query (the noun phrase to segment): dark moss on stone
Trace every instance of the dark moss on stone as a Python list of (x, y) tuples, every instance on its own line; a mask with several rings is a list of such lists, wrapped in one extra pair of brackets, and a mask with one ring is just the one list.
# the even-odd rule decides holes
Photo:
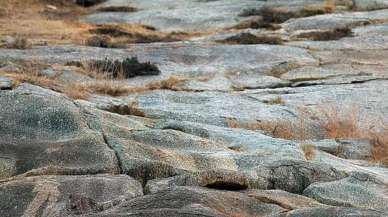
[(261, 35), (256, 35), (249, 33), (240, 33), (242, 34), (235, 35), (220, 41), (218, 41), (222, 43), (239, 44), (281, 44), (284, 42), (283, 41), (279, 36)]

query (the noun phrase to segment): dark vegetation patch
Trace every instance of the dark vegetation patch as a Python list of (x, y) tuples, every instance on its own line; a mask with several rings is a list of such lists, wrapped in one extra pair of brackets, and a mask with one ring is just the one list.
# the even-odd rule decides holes
[(118, 25), (100, 25), (95, 28), (88, 31), (93, 34), (97, 34), (108, 35), (113, 37), (132, 36), (133, 33), (131, 33), (120, 26)]
[(251, 19), (245, 20), (234, 26), (230, 29), (246, 29), (250, 28), (251, 29), (255, 29), (264, 28), (272, 30), (277, 30), (281, 28), (280, 25), (273, 23), (265, 22), (261, 16), (257, 16), (253, 17)]
[(27, 38), (18, 36), (16, 37), (9, 37), (2, 40), (0, 40), (0, 48), (13, 49), (28, 49), (32, 47), (32, 45)]
[(248, 186), (243, 184), (231, 182), (219, 181), (215, 181), (217, 182), (210, 183), (205, 186), (205, 187), (214, 189), (223, 190), (235, 191), (244, 190), (248, 188)]
[(102, 3), (106, 1), (107, 0), (76, 0), (75, 3), (81, 6), (86, 7), (94, 6), (94, 5)]
[(260, 35), (256, 35), (249, 33), (240, 33), (242, 34), (235, 35), (223, 40), (218, 41), (222, 43), (237, 44), (282, 44), (283, 42), (283, 40), (278, 36)]
[(112, 42), (110, 37), (109, 36), (101, 35), (103, 36), (97, 35), (89, 38), (85, 41), (85, 45), (94, 47), (111, 48), (115, 47), (118, 45), (114, 45)]
[(279, 24), (284, 22), (290, 19), (295, 18), (305, 17), (318, 15), (322, 14), (331, 13), (334, 11), (334, 7), (322, 6), (307, 6), (300, 10), (293, 10), (289, 8), (284, 8), (280, 7), (276, 8), (268, 7), (263, 7), (259, 9), (254, 8), (246, 9), (241, 12), (239, 16), (245, 17), (256, 16), (261, 17), (261, 20), (256, 20), (254, 27), (265, 28), (272, 28), (272, 24)]
[(90, 33), (95, 35), (86, 40), (85, 44), (89, 46), (104, 47), (116, 48), (121, 47), (125, 47), (126, 44), (137, 43), (169, 42), (180, 41), (188, 36), (188, 34), (180, 32), (165, 33), (156, 31), (155, 27), (140, 25), (116, 25), (99, 25), (94, 28), (89, 30), (89, 34)]
[(97, 10), (97, 11), (104, 12), (134, 12), (139, 11), (136, 8), (128, 6), (110, 6), (106, 7), (102, 7), (98, 9)]
[(344, 27), (340, 28), (337, 28), (329, 30), (319, 31), (312, 31), (301, 33), (296, 37), (301, 38), (316, 41), (323, 41), (338, 40), (345, 37), (349, 37), (353, 36), (353, 34), (352, 30), (348, 27)]
[(136, 57), (131, 58), (127, 58), (123, 60), (111, 60), (106, 58), (105, 60), (97, 60), (89, 63), (89, 67), (95, 71), (99, 73), (103, 73), (112, 78), (131, 78), (137, 76), (155, 75), (159, 75), (160, 71), (157, 66), (149, 62), (140, 63)]

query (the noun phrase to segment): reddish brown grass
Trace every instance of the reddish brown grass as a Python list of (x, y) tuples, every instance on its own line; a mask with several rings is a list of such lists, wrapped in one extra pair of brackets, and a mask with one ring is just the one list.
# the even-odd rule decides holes
[(333, 106), (323, 111), (326, 120), (320, 123), (322, 127), (326, 132), (326, 138), (333, 139), (368, 139), (371, 144), (371, 161), (388, 165), (388, 129), (385, 128), (386, 124), (381, 124), (380, 129), (373, 128), (367, 129), (362, 129), (359, 122), (360, 117), (359, 108), (353, 106), (349, 109), (345, 109), (344, 111), (340, 111), (335, 107)]
[[(388, 130), (383, 127), (387, 125), (382, 124), (378, 130), (374, 129), (364, 129), (360, 126), (359, 109), (355, 106), (341, 110), (333, 106), (329, 106), (319, 110), (324, 116), (320, 122), (320, 126), (324, 131), (325, 138), (330, 139), (368, 139), (371, 144), (371, 161), (374, 162), (388, 165)], [(261, 130), (266, 134), (277, 138), (281, 138), (291, 140), (298, 140), (303, 141), (314, 138), (310, 133), (306, 124), (305, 112), (301, 111), (299, 117), (299, 121), (295, 123), (288, 121), (260, 122), (256, 121), (250, 122), (241, 122), (234, 119), (227, 119), (228, 126), (232, 128), (241, 128), (251, 130)], [(312, 160), (315, 155), (315, 145), (302, 143), (301, 148), (305, 155), (306, 160)], [(337, 151), (339, 156), (343, 150), (339, 148)]]
[(277, 138), (282, 138), (292, 140), (290, 139), (294, 139), (297, 137), (295, 133), (290, 129), (294, 129), (290, 126), (293, 124), (289, 121), (285, 121), (267, 122), (268, 121), (259, 122), (257, 121), (248, 123), (244, 122), (240, 122), (235, 119), (226, 119), (227, 123), (230, 128), (239, 128), (251, 130), (260, 130), (267, 134)]
[(325, 131), (326, 137), (334, 139), (341, 138), (358, 138), (362, 137), (362, 135), (359, 124), (359, 109), (354, 106), (348, 111), (339, 111), (335, 106), (330, 106), (321, 110), (324, 116), (324, 120), (321, 120), (321, 126)]

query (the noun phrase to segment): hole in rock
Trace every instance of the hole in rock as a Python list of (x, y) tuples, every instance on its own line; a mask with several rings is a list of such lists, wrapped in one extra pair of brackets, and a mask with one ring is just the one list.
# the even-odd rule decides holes
[(235, 183), (231, 182), (217, 181), (216, 182), (210, 183), (205, 186), (205, 187), (214, 189), (223, 190), (235, 191), (244, 190), (248, 188), (248, 186), (243, 184)]

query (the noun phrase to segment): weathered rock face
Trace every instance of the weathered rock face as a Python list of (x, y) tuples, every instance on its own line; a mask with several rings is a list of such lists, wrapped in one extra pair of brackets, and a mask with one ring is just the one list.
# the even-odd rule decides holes
[[(110, 1), (100, 7), (102, 8), (112, 6), (130, 6), (138, 9), (138, 12), (124, 14), (110, 13), (101, 13), (93, 14), (83, 18), (84, 21), (92, 23), (100, 23), (98, 24), (119, 22), (124, 23), (139, 23), (147, 25), (154, 26), (159, 29), (171, 31), (204, 31), (216, 28), (223, 28), (232, 26), (238, 24), (243, 18), (238, 16), (243, 8), (259, 7), (264, 4), (260, 1), (249, 0), (241, 1), (232, 0), (212, 1), (202, 1), (196, 2), (184, 0), (182, 1), (159, 1), (161, 0), (143, 1), (137, 0), (135, 1), (131, 1), (129, 5), (127, 1)], [(198, 11), (198, 13), (190, 13), (194, 10)]]
[[(281, 189), (289, 192), (296, 193), (302, 193), (304, 189), (311, 184), (318, 181), (322, 182), (326, 182), (332, 180), (336, 180), (345, 175), (340, 173), (340, 172), (329, 166), (324, 164), (318, 164), (294, 161), (277, 161), (272, 163), (265, 167), (270, 170), (270, 182), (273, 183), (272, 188), (277, 189)], [(258, 169), (258, 173), (263, 171), (261, 165)]]
[(115, 216), (119, 215), (132, 216), (154, 216), (158, 215), (165, 216), (230, 216), (236, 215), (251, 216), (255, 216), (259, 215), (264, 216), (269, 216), (284, 211), (285, 209), (277, 205), (271, 204), (267, 204), (245, 194), (239, 192), (207, 190), (202, 188), (184, 187), (179, 187), (153, 194), (148, 195), (131, 200), (122, 204), (109, 211), (105, 214), (101, 214), (100, 216)]
[(386, 213), (373, 210), (362, 209), (352, 208), (346, 208), (331, 207), (327, 208), (310, 208), (297, 210), (273, 216), (280, 217), (323, 217), (340, 216), (349, 217), (353, 216), (368, 217), (381, 217), (386, 216)]
[(345, 206), (363, 208), (372, 208), (376, 210), (387, 211), (387, 205), (388, 201), (386, 196), (387, 186), (383, 181), (371, 175), (363, 173), (353, 173), (350, 177), (340, 180), (332, 182), (311, 184), (304, 192), (304, 195), (315, 199), (323, 203), (336, 206)]
[(143, 195), (140, 183), (127, 176), (121, 175), (116, 176), (108, 175), (97, 175), (95, 176), (47, 176), (29, 177), (0, 184), (0, 199), (1, 197), (0, 212), (1, 216), (7, 217), (20, 216), (66, 216), (77, 215), (100, 211), (111, 207), (125, 200)]
[[(80, 18), (81, 22), (94, 23), (143, 24), (147, 30), (159, 34), (180, 34), (183, 41), (123, 45), (124, 48), (101, 48), (76, 45), (36, 46), (30, 49), (0, 49), (0, 216), (10, 217), (25, 216), (112, 216), (243, 217), (338, 217), (345, 216), (388, 217), (388, 169), (384, 161), (386, 143), (370, 139), (385, 131), (388, 115), (387, 90), (388, 1), (344, 0), (331, 2), (322, 0), (272, 1), (242, 0), (163, 0), (118, 0), (96, 1), (73, 1), (91, 13)], [(144, 75), (113, 82), (99, 78), (89, 63), (108, 58), (107, 65), (136, 56), (140, 62), (155, 65), (161, 74)], [(237, 40), (229, 44), (225, 39), (248, 34), (258, 44), (250, 44)], [(66, 89), (87, 94), (80, 100), (74, 100), (66, 96)], [(36, 61), (42, 62), (29, 79), (25, 66)], [(332, 135), (341, 130), (350, 130), (353, 135)], [(41, 83), (39, 79), (48, 79), (50, 84)], [(112, 68), (104, 71), (119, 74)]]
[(116, 157), (113, 152), (104, 141), (102, 135), (89, 129), (80, 112), (73, 102), (62, 96), (45, 94), (39, 95), (21, 90), (16, 90), (0, 94), (1, 112), (0, 118), (2, 125), (0, 132), (1, 137), (0, 146), (1, 153), (0, 164), (3, 169), (0, 177), (5, 178), (35, 170), (39, 174), (41, 170), (53, 174), (91, 174), (105, 172), (118, 172), (118, 166)]
[(6, 77), (0, 77), (0, 90), (1, 90), (11, 89), (12, 88), (12, 84), (13, 84), (12, 80)]

